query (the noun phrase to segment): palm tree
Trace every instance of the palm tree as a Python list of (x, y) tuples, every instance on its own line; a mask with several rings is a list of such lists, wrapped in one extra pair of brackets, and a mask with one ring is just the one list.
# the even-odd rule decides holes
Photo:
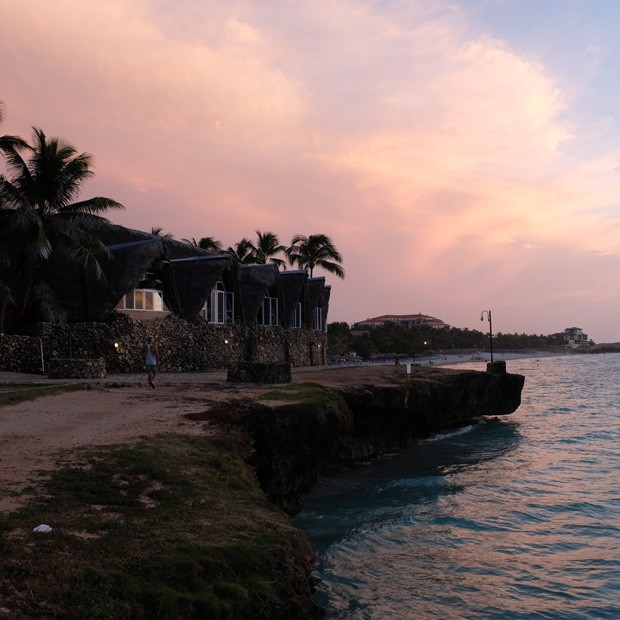
[(161, 227), (152, 227), (151, 232), (151, 234), (157, 236), (168, 239), (172, 239), (174, 234), (170, 233), (164, 233), (163, 228)]
[[(27, 148), (32, 152), (29, 160), (23, 159), (18, 144), (2, 147), (9, 173), (8, 177), (0, 174), (0, 200), (9, 225), (2, 228), (1, 234), (14, 259), (12, 280), (8, 282), (16, 302), (18, 313), (22, 315), (28, 303), (44, 301), (46, 284), (41, 280), (45, 265), (52, 256), (65, 261), (77, 263), (82, 269), (97, 277), (102, 277), (102, 271), (94, 255), (95, 251), (105, 251), (105, 246), (94, 233), (110, 224), (101, 214), (110, 209), (123, 209), (123, 205), (109, 198), (100, 197), (74, 202), (86, 181), (93, 176), (91, 155), (87, 153), (78, 154), (75, 148), (57, 138), (48, 139), (42, 130), (33, 127), (32, 145)], [(0, 308), (3, 317), (5, 308)]]
[(340, 263), (342, 263), (342, 256), (337, 250), (328, 236), (323, 234), (315, 234), (307, 237), (302, 235), (297, 235), (291, 240), (291, 245), (285, 252), (292, 266), (296, 264), (301, 268), (310, 270), (310, 277), (312, 277), (314, 268), (318, 266), (339, 277), (344, 278), (345, 273)]
[[(15, 149), (19, 150), (28, 148), (27, 143), (22, 139), (16, 136), (6, 135), (0, 137), (0, 151), (4, 152), (11, 149)], [(3, 120), (4, 116), (4, 102), (0, 99), (0, 124)]]
[[(0, 230), (2, 233), (0, 236), (0, 269), (7, 270), (7, 276), (11, 266), (8, 251), (8, 234), (11, 229), (14, 213), (5, 202), (1, 192), (0, 194)], [(11, 303), (14, 303), (10, 288), (5, 279), (0, 279), (0, 334), (4, 334), (4, 316), (6, 307)], [(4, 154), (13, 150), (19, 151), (29, 148), (28, 144), (22, 139), (16, 136), (5, 135), (0, 137), (0, 154)], [(4, 102), (0, 99), (0, 124), (4, 117)], [(0, 184), (3, 177), (0, 174)]]
[(257, 243), (253, 245), (252, 252), (256, 264), (265, 264), (270, 261), (280, 267), (285, 267), (285, 260), (278, 258), (274, 256), (281, 252), (286, 252), (286, 248), (279, 243), (278, 237), (275, 233), (269, 232), (263, 233), (257, 229)]
[(254, 264), (256, 261), (253, 252), (254, 247), (250, 240), (243, 238), (233, 246), (230, 246), (227, 250), (227, 252), (234, 255), (240, 263), (247, 264)]
[(187, 239), (182, 239), (182, 241), (189, 244), (200, 248), (208, 251), (217, 252), (224, 252), (223, 247), (220, 241), (211, 236), (207, 236), (199, 239), (197, 242), (195, 238)]

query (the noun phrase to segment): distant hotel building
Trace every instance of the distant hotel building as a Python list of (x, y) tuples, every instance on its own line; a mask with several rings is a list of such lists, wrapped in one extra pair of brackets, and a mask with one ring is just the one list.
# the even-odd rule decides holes
[(588, 343), (588, 338), (587, 334), (583, 333), (583, 329), (576, 327), (571, 327), (566, 329), (559, 335), (563, 340), (566, 347), (571, 348), (576, 348), (580, 346), (584, 345)]
[(438, 318), (418, 313), (417, 314), (397, 315), (393, 315), (389, 314), (367, 319), (359, 322), (354, 325), (354, 329), (363, 329), (380, 327), (388, 323), (393, 323), (409, 329), (425, 327), (429, 327), (435, 329), (440, 329), (449, 328), (450, 326)]

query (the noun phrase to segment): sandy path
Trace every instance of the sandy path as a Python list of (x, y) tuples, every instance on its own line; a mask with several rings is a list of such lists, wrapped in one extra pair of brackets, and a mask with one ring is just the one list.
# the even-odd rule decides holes
[(36, 400), (0, 408), (0, 510), (9, 510), (20, 504), (18, 496), (27, 485), (41, 477), (40, 470), (50, 471), (54, 466), (60, 452), (82, 446), (129, 442), (142, 436), (166, 432), (199, 433), (206, 432), (205, 423), (188, 420), (184, 414), (206, 411), (213, 396), (196, 389), (183, 389), (177, 386), (150, 391), (141, 386), (109, 389), (102, 388), (43, 397)]

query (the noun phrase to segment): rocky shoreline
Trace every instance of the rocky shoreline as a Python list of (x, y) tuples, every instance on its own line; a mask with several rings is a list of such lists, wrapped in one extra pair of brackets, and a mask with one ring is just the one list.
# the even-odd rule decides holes
[(246, 403), (239, 405), (239, 427), (253, 438), (255, 450), (251, 463), (256, 471), (258, 481), (270, 500), (290, 514), (294, 514), (301, 506), (303, 495), (308, 492), (320, 474), (335, 465), (373, 457), (409, 447), (421, 439), (440, 431), (465, 425), (478, 417), (488, 415), (504, 415), (514, 412), (519, 406), (524, 377), (515, 374), (432, 368), (415, 368), (409, 376), (385, 366), (381, 374), (360, 370), (356, 374), (357, 383), (342, 382), (352, 372), (334, 370), (323, 377), (320, 388), (330, 390), (328, 398), (324, 392), (300, 391), (294, 386), (276, 388), (268, 395), (272, 402)]

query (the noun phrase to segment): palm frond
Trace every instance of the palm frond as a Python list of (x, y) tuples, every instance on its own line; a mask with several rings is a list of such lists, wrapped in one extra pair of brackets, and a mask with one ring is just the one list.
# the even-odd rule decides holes
[(246, 238), (242, 238), (235, 246), (230, 246), (227, 251), (235, 256), (240, 263), (249, 264), (255, 263), (254, 250), (254, 246), (251, 241)]
[(0, 299), (4, 303), (8, 303), (13, 304), (14, 300), (12, 296), (12, 292), (10, 288), (4, 281), (0, 280)]
[(295, 235), (292, 239), (291, 244), (285, 253), (290, 263), (293, 265), (297, 264), (300, 268), (309, 269), (312, 275), (314, 267), (319, 266), (339, 277), (344, 278), (344, 270), (340, 264), (343, 261), (342, 256), (338, 251), (329, 237), (324, 234), (309, 235), (311, 236)]
[(38, 314), (44, 321), (52, 323), (63, 323), (66, 319), (66, 315), (61, 307), (57, 296), (52, 288), (45, 282), (40, 281), (33, 286), (30, 292), (30, 305), (35, 304), (38, 308)]
[[(21, 155), (18, 149), (11, 144), (5, 144), (2, 149), (2, 151), (7, 167), (7, 169), (12, 178), (27, 177), (31, 176), (29, 167), (26, 161)], [(26, 148), (30, 148), (25, 142)]]
[(151, 232), (152, 235), (158, 236), (162, 238), (169, 238), (169, 239), (173, 238), (173, 234), (169, 233), (164, 233), (163, 228), (161, 227), (152, 227)]
[(116, 209), (120, 210), (125, 209), (124, 205), (109, 198), (103, 197), (95, 197), (90, 199), (69, 204), (62, 208), (62, 212), (71, 215), (75, 215), (87, 213), (96, 215), (111, 209)]
[(210, 251), (219, 252), (223, 252), (223, 247), (220, 241), (215, 239), (213, 236), (206, 236), (208, 237), (203, 237), (199, 240), (197, 245), (202, 249)]

